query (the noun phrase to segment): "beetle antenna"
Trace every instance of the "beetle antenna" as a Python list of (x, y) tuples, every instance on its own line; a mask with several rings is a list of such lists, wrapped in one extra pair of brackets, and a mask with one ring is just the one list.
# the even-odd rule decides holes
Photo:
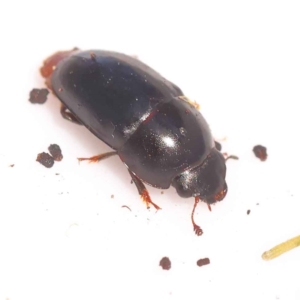
[(227, 160), (232, 159), (237, 160), (240, 158), (238, 156), (234, 155), (230, 155), (226, 157), (225, 160), (227, 163)]
[(227, 155), (229, 154), (225, 152), (223, 153), (222, 153), (225, 159), (225, 163), (226, 162), (230, 159), (239, 160), (239, 157), (235, 155)]
[(199, 225), (196, 224), (194, 220), (194, 213), (198, 203), (199, 203), (200, 199), (199, 196), (196, 196), (195, 199), (195, 201), (191, 216), (192, 222), (194, 228), (195, 234), (199, 236), (203, 234), (203, 232)]

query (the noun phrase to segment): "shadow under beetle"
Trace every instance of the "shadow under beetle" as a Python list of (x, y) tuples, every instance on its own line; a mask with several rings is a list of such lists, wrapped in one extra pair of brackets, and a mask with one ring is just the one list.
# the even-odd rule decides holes
[(180, 197), (187, 198), (193, 196), (195, 200), (191, 217), (195, 233), (202, 236), (203, 231), (194, 221), (194, 212), (199, 200), (206, 202), (208, 206), (224, 199), (227, 193), (226, 174), (226, 166), (224, 157), (217, 149), (209, 127), (196, 105), (189, 100), (178, 87), (163, 77), (158, 73), (137, 59), (120, 53), (97, 50), (84, 51), (74, 48), (73, 50), (56, 52), (46, 60), (40, 70), (42, 75), (46, 80), (46, 84), (61, 102), (61, 113), (64, 118), (78, 124), (86, 126), (88, 130), (114, 150), (114, 151), (102, 154), (89, 158), (78, 158), (95, 162), (114, 155), (118, 155), (127, 168), (143, 200), (149, 209), (149, 203), (157, 209), (161, 209), (151, 199), (144, 183), (160, 189), (168, 189), (171, 185), (175, 188)]

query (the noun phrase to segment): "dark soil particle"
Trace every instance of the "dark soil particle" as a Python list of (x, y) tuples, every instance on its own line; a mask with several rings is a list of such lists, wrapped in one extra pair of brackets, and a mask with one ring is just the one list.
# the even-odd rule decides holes
[(46, 102), (47, 98), (47, 97), (49, 93), (48, 89), (42, 88), (43, 89), (38, 89), (34, 88), (36, 89), (32, 89), (30, 93), (29, 101), (34, 104), (42, 104)]
[(160, 260), (160, 264), (159, 264), (162, 268), (162, 269), (166, 270), (170, 270), (171, 266), (171, 262), (169, 258), (168, 257), (164, 257)]
[(247, 215), (249, 215), (251, 211), (252, 210), (247, 210)]
[(37, 155), (36, 161), (38, 162), (47, 168), (51, 168), (54, 164), (54, 160), (52, 156), (47, 153), (43, 152)]
[(255, 147), (254, 145), (253, 151), (256, 157), (260, 159), (262, 161), (266, 161), (268, 155), (267, 154), (267, 148), (261, 145), (256, 145)]
[(63, 158), (62, 152), (60, 147), (58, 146), (60, 145), (55, 144), (51, 144), (48, 148), (49, 151), (55, 161), (61, 161)]
[(205, 258), (203, 259), (199, 259), (197, 262), (197, 264), (199, 267), (210, 264), (210, 259), (209, 258)]

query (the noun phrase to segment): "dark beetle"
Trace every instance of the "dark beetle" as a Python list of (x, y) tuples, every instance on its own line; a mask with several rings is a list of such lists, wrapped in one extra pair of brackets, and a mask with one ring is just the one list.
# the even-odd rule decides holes
[(162, 189), (167, 189), (171, 186), (175, 187), (181, 198), (194, 197), (195, 201), (192, 216), (193, 227), (197, 235), (202, 235), (202, 230), (194, 221), (194, 211), (200, 199), (209, 205), (223, 200), (227, 192), (225, 159), (221, 153), (217, 150), (208, 125), (194, 103), (189, 100), (178, 87), (164, 78), (154, 70), (135, 58), (119, 53), (98, 50), (84, 51), (75, 48), (70, 51), (57, 52), (46, 60), (40, 72), (46, 79), (46, 84), (59, 99), (62, 103), (61, 112), (64, 118), (87, 127), (90, 131), (115, 151), (88, 158), (80, 158), (79, 160), (99, 161), (104, 158), (117, 154), (126, 166), (142, 198), (146, 203), (148, 208), (150, 204), (159, 209), (157, 205), (152, 202), (143, 182), (151, 186)]

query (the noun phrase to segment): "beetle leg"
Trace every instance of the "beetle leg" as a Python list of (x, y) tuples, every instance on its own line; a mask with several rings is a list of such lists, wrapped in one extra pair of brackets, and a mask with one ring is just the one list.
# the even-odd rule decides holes
[(102, 160), (110, 157), (117, 154), (117, 152), (115, 151), (111, 151), (113, 152), (109, 152), (98, 155), (88, 158), (78, 158), (78, 161), (82, 161), (87, 160), (91, 163), (93, 163), (98, 162)]
[(146, 204), (148, 209), (149, 209), (149, 204), (153, 205), (157, 210), (162, 209), (154, 203), (153, 203), (145, 186), (141, 180), (137, 177), (130, 171), (128, 170), (131, 176), (133, 181), (135, 184), (142, 199)]
[(200, 199), (199, 196), (196, 196), (195, 199), (195, 201), (191, 216), (192, 222), (194, 228), (195, 234), (199, 236), (203, 234), (203, 232), (199, 225), (196, 224), (194, 220), (194, 213), (198, 203), (199, 203)]
[(68, 109), (64, 104), (61, 104), (61, 107), (60, 112), (63, 118), (74, 123), (79, 124), (77, 125), (82, 125), (78, 118), (71, 112)]

